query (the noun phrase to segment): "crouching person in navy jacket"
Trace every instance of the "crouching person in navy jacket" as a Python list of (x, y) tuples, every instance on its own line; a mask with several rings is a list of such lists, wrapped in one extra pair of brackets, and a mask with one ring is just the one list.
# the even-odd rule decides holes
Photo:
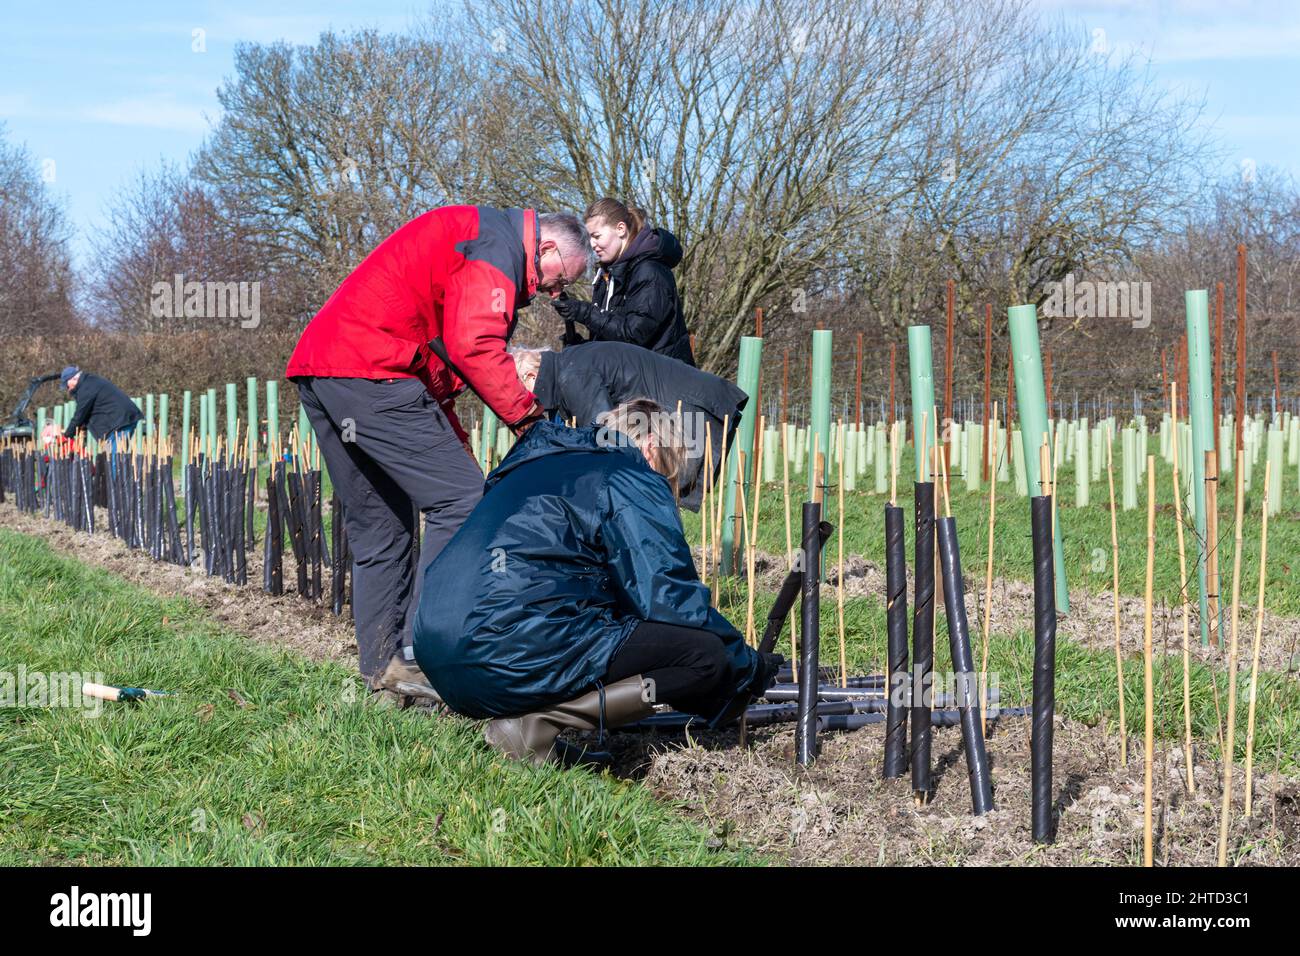
[(488, 478), (485, 496), (427, 571), (414, 631), (416, 661), (450, 708), (471, 717), (493, 718), (485, 733), (490, 744), (513, 757), (538, 764), (574, 755), (556, 740), (563, 729), (600, 730), (645, 718), (656, 702), (711, 718), (743, 695), (759, 694), (770, 685), (783, 658), (758, 654), (710, 603), (709, 589), (699, 580), (681, 525), (674, 493), (683, 454), (674, 417), (646, 398), (622, 404), (601, 418), (599, 427), (576, 429), (545, 421), (531, 427)]

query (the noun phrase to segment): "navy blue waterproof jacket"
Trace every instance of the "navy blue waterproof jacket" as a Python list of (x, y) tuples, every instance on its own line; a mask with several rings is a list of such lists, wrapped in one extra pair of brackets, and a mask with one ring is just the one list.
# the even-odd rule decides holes
[(709, 603), (709, 591), (699, 580), (668, 482), (650, 468), (638, 448), (600, 445), (596, 428), (573, 429), (545, 420), (531, 427), (487, 479), (487, 493), (458, 532), (427, 569), (414, 628), (416, 661), (445, 701), (457, 712), (478, 718), (520, 715), (580, 696), (598, 685), (617, 649), (643, 620), (708, 630), (720, 637), (731, 654), (737, 693), (752, 681), (759, 658), (738, 633)]

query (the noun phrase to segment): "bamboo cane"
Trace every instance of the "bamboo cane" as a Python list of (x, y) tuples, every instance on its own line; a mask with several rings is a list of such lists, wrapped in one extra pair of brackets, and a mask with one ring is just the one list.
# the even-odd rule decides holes
[(898, 428), (896, 422), (890, 422), (888, 430), (888, 442), (890, 477), (890, 505), (897, 507), (897, 499), (896, 488), (897, 484)]
[(709, 537), (711, 509), (712, 457), (712, 445), (711, 422), (705, 421), (705, 456), (703, 464), (702, 487), (700, 511), (702, 580), (708, 587), (709, 575), (710, 541)]
[[(1190, 686), (1190, 608), (1182, 510), (1182, 493), (1179, 481), (1179, 442), (1176, 437), (1170, 444), (1172, 452), (1172, 480), (1180, 574), (1180, 601), (1182, 608), (1183, 629), (1182, 642), (1184, 739), (1184, 754), (1188, 792), (1195, 793), (1195, 787), (1191, 727)], [(1177, 383), (1173, 382), (1170, 387), (1171, 419), (1175, 436), (1178, 430)]]
[[(752, 579), (747, 575), (746, 581), (747, 591), (747, 606), (751, 609), (751, 613), (747, 617), (744, 634), (746, 643), (753, 645), (752, 635), (753, 625), (752, 616)], [(742, 484), (738, 489), (739, 512), (738, 516), (742, 529), (748, 529), (747, 508), (747, 500)], [(746, 463), (746, 456), (743, 449), (737, 449), (738, 475), (742, 474)]]
[(1119, 713), (1118, 718), (1120, 737), (1120, 758), (1122, 767), (1127, 764), (1127, 738), (1125, 708), (1125, 695), (1121, 641), (1119, 592), (1119, 556), (1115, 493), (1113, 475), (1113, 444), (1107, 432), (1106, 438), (1107, 454), (1107, 473), (1109, 493), (1111, 528), (1112, 556), (1113, 621)]
[(729, 446), (727, 439), (729, 420), (729, 416), (724, 415), (722, 430), (719, 440), (721, 450), (719, 467), (715, 480), (715, 515), (711, 538), (714, 550), (714, 564), (718, 569), (719, 588), (721, 584), (721, 528), (726, 491), (725, 484), (726, 480)]
[(1153, 852), (1153, 772), (1154, 716), (1153, 664), (1152, 643), (1154, 559), (1155, 547), (1155, 469), (1153, 456), (1148, 456), (1148, 468), (1147, 547), (1144, 601), (1144, 696), (1145, 718), (1144, 743), (1144, 865), (1150, 867), (1154, 865)]
[(1253, 776), (1253, 753), (1259, 656), (1262, 632), (1265, 590), (1267, 551), (1268, 495), (1271, 473), (1271, 461), (1266, 460), (1262, 501), (1260, 558), (1255, 632), (1253, 644), (1247, 733), (1245, 799), (1244, 812), (1246, 817), (1252, 816)]
[(1236, 691), (1237, 680), (1236, 667), (1238, 644), (1238, 624), (1244, 495), (1244, 452), (1238, 451), (1235, 472), (1235, 509), (1232, 614), (1227, 678), (1229, 683), (1225, 740), (1222, 753), (1223, 767), (1223, 792), (1218, 845), (1218, 866), (1227, 866), (1227, 850), (1228, 828), (1233, 792), (1232, 768), (1234, 763)]
[[(994, 552), (994, 527), (996, 507), (996, 480), (990, 480), (985, 589), (985, 600), (983, 628), (980, 682), (981, 694), (981, 719), (983, 732), (987, 734), (987, 670), (990, 646)], [(994, 400), (992, 407), (991, 427), (995, 435), (998, 427), (998, 404)]]
[[(790, 504), (789, 471), (788, 427), (786, 422), (782, 419), (781, 426), (782, 460), (783, 464), (783, 509), (784, 513), (787, 562), (787, 570), (793, 570), (795, 558), (792, 543)], [(789, 617), (791, 628), (791, 664), (794, 682), (798, 682), (798, 659), (797, 652), (799, 615), (793, 614)]]
[(752, 516), (747, 534), (747, 635), (752, 635), (756, 647), (757, 637), (754, 627), (754, 611), (755, 571), (759, 514), (761, 503), (761, 467), (764, 445), (765, 418), (760, 415), (755, 445), (753, 503), (750, 511)]

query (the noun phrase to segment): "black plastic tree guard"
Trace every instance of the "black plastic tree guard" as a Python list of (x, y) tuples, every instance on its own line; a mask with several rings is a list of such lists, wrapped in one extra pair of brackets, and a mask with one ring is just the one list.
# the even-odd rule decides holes
[(914, 570), (915, 588), (912, 637), (913, 643), (913, 663), (911, 689), (911, 781), (914, 794), (920, 802), (927, 802), (930, 796), (931, 722), (929, 717), (933, 659), (934, 605), (934, 484), (930, 482), (914, 483), (915, 515)]
[(1031, 745), (1031, 808), (1033, 840), (1037, 843), (1054, 843), (1052, 803), (1052, 777), (1056, 613), (1052, 529), (1052, 497), (1038, 496), (1031, 499), (1031, 525), (1034, 561), (1035, 647), (1034, 658)]
[(970, 785), (973, 813), (978, 816), (993, 810), (992, 786), (981, 718), (977, 674), (974, 670), (964, 595), (956, 522), (952, 516), (938, 519), (937, 531), (951, 654), (956, 682), (956, 702), (961, 718), (961, 729)]
[(906, 769), (906, 724), (908, 701), (908, 632), (903, 509), (893, 505), (885, 505), (885, 515), (888, 691), (889, 695), (883, 765), (883, 776), (887, 779), (902, 777)]
[(795, 737), (795, 753), (797, 766), (807, 766), (815, 759), (817, 752), (817, 717), (816, 710), (819, 669), (818, 662), (820, 634), (819, 618), (820, 554), (819, 527), (821, 523), (821, 505), (815, 502), (804, 502), (802, 513), (802, 557), (803, 567), (800, 642), (800, 689)]

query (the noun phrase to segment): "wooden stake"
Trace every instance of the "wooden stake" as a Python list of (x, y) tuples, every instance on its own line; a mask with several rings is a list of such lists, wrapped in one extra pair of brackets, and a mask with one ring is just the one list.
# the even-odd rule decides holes
[(1227, 866), (1227, 851), (1228, 829), (1233, 790), (1232, 772), (1235, 753), (1235, 721), (1237, 673), (1238, 625), (1244, 496), (1244, 451), (1238, 451), (1235, 472), (1235, 517), (1233, 575), (1233, 587), (1228, 668), (1228, 697), (1226, 730), (1222, 756), (1223, 768), (1223, 790), (1218, 849), (1218, 866)]
[(989, 482), (993, 474), (992, 461), (997, 452), (996, 439), (996, 425), (990, 430), (991, 382), (992, 368), (992, 303), (986, 303), (985, 320), (985, 359), (983, 420), (984, 434), (982, 465), (982, 479)]
[(1195, 787), (1191, 727), (1190, 682), (1190, 601), (1185, 550), (1185, 541), (1182, 512), (1182, 492), (1179, 480), (1179, 458), (1177, 386), (1175, 382), (1171, 385), (1170, 402), (1174, 438), (1171, 442), (1173, 455), (1172, 464), (1172, 480), (1180, 574), (1180, 602), (1182, 609), (1183, 630), (1182, 639), (1183, 689), (1184, 743), (1184, 754), (1188, 792), (1195, 793)]
[(1219, 281), (1216, 286), (1214, 345), (1213, 364), (1213, 396), (1214, 448), (1216, 453), (1220, 458), (1228, 452), (1220, 446), (1220, 424), (1222, 413), (1223, 331), (1224, 327), (1224, 283)]
[(1120, 758), (1122, 767), (1127, 764), (1127, 739), (1125, 708), (1125, 695), (1121, 641), (1119, 590), (1119, 557), (1115, 493), (1113, 475), (1113, 445), (1107, 432), (1107, 470), (1111, 524), (1112, 558), (1113, 620), (1119, 714), (1120, 748)]
[(1236, 344), (1235, 415), (1234, 426), (1236, 440), (1235, 447), (1239, 452), (1244, 450), (1245, 386), (1246, 351), (1246, 247), (1243, 243), (1237, 245)]
[(1144, 695), (1145, 717), (1144, 754), (1144, 865), (1150, 867), (1154, 865), (1153, 852), (1153, 778), (1154, 708), (1152, 634), (1153, 626), (1153, 595), (1155, 536), (1155, 473), (1154, 456), (1147, 456), (1147, 488), (1148, 496), (1147, 519), (1147, 547), (1144, 601)]
[(1246, 754), (1245, 816), (1250, 817), (1252, 813), (1253, 775), (1253, 755), (1259, 658), (1264, 610), (1267, 552), (1268, 495), (1271, 473), (1271, 461), (1266, 460), (1262, 499), (1261, 536), (1257, 607), (1252, 656), (1252, 664), (1248, 710), (1248, 720)]

